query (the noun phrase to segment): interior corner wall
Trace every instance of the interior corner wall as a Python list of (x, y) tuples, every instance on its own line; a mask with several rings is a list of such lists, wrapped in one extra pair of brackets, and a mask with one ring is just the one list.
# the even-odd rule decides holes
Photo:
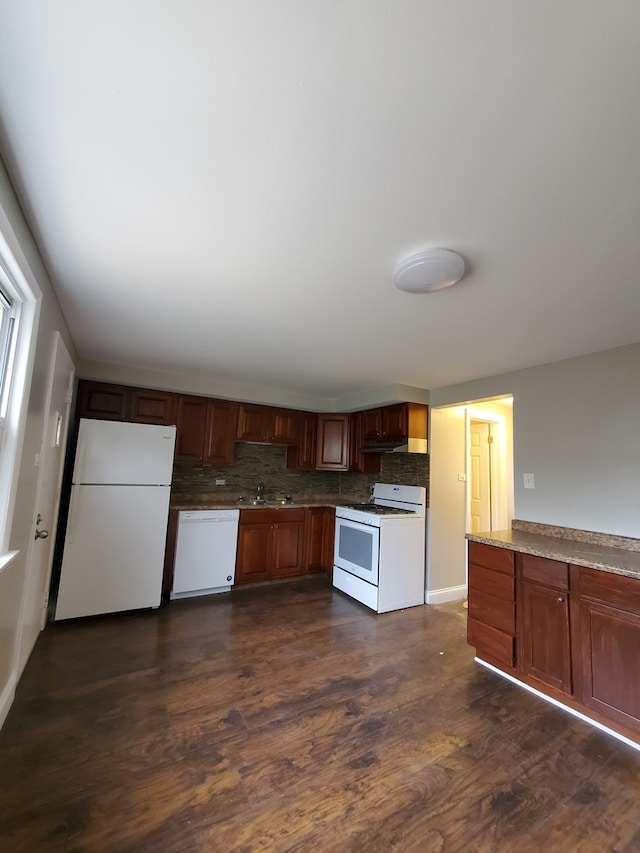
[[(524, 520), (640, 538), (640, 443), (637, 436), (640, 419), (640, 342), (631, 345), (432, 391), (429, 396), (432, 407), (462, 404), (474, 400), (513, 395), (514, 475), (514, 517)], [(522, 473), (534, 473), (535, 488), (524, 490)], [(436, 450), (433, 446), (431, 463), (433, 472)]]

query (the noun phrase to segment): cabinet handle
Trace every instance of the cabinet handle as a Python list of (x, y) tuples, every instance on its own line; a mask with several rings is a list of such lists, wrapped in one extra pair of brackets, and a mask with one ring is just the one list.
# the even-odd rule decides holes
[(558, 602), (563, 603), (565, 602), (565, 597), (561, 596), (560, 595), (557, 599)]

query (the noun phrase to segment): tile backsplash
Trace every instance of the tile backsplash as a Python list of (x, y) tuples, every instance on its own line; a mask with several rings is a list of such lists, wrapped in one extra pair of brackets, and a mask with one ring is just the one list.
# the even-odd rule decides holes
[[(299, 471), (286, 468), (286, 447), (278, 445), (258, 444), (240, 442), (235, 444), (235, 459), (233, 465), (216, 467), (208, 465), (175, 464), (173, 469), (172, 492), (174, 496), (210, 494), (220, 498), (236, 499), (241, 495), (247, 498), (254, 496), (258, 483), (264, 483), (266, 498), (279, 494), (290, 494), (294, 500), (318, 496), (327, 497), (337, 497), (344, 495), (364, 500), (368, 499), (370, 486), (377, 482), (426, 486), (428, 497), (429, 456), (420, 454), (391, 453), (381, 455), (381, 472), (373, 475), (341, 472)], [(225, 485), (216, 485), (216, 479), (225, 479)]]

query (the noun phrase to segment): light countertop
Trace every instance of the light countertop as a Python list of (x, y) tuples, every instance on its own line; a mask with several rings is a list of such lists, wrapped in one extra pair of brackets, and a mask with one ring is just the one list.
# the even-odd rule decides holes
[[(634, 549), (639, 541), (595, 533), (590, 535), (588, 531), (574, 531), (578, 538), (570, 538), (570, 528), (550, 528), (554, 532), (560, 531), (565, 535), (559, 536), (548, 535), (546, 526), (525, 523), (529, 530), (516, 529), (466, 534), (468, 540), (504, 548), (518, 552), (542, 557), (631, 577), (640, 578), (640, 551)], [(617, 546), (606, 544), (608, 540), (616, 541)], [(580, 541), (584, 539), (590, 539), (596, 541)]]

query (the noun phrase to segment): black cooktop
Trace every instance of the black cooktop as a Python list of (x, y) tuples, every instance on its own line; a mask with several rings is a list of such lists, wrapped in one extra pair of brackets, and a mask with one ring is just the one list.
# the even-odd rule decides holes
[(399, 514), (406, 515), (410, 514), (407, 510), (368, 503), (355, 503), (353, 504), (345, 504), (344, 506), (349, 509), (352, 509), (372, 514), (380, 515), (387, 514)]

